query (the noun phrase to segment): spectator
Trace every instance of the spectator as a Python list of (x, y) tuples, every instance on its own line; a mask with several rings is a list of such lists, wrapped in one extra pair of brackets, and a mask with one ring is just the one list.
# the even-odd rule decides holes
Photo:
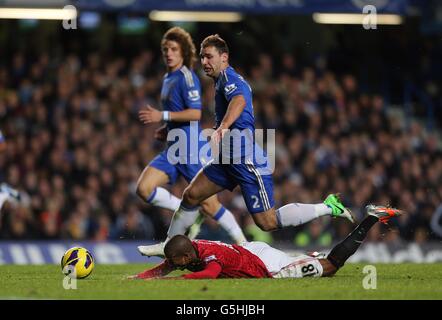
[(114, 238), (122, 240), (149, 239), (153, 239), (155, 235), (153, 225), (151, 221), (148, 217), (144, 215), (138, 210), (137, 206), (132, 204), (128, 208), (127, 213), (121, 215), (117, 221), (115, 234)]

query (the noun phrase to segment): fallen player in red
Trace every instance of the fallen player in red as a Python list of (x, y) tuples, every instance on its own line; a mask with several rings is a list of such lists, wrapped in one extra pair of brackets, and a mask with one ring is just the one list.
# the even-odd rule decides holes
[[(205, 279), (228, 278), (300, 278), (309, 276), (318, 277), (333, 276), (356, 251), (364, 240), (370, 228), (379, 221), (386, 223), (390, 218), (404, 214), (401, 210), (380, 206), (370, 205), (366, 207), (368, 215), (345, 240), (335, 246), (327, 256), (323, 258), (306, 255), (291, 256), (262, 242), (245, 242), (240, 245), (231, 245), (215, 241), (197, 240), (193, 241), (183, 235), (177, 235), (170, 239), (164, 249), (166, 260), (159, 265), (129, 278), (130, 279)], [(182, 270), (186, 269), (192, 272), (178, 277), (165, 277), (171, 272), (178, 269)]]

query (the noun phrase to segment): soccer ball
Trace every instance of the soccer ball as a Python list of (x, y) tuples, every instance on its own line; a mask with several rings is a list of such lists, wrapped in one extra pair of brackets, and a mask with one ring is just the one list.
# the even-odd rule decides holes
[(87, 249), (80, 247), (74, 247), (67, 250), (64, 254), (61, 260), (61, 264), (62, 272), (72, 278), (81, 279), (85, 278), (90, 275), (94, 267), (94, 260), (91, 254)]

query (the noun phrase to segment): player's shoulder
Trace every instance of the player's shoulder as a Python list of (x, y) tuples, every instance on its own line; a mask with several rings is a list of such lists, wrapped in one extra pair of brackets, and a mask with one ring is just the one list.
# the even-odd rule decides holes
[(198, 239), (191, 240), (192, 244), (200, 246), (198, 245), (213, 245), (217, 243), (214, 241)]
[(240, 76), (233, 67), (230, 66), (225, 69), (221, 71), (221, 82), (224, 84), (230, 83), (235, 81), (240, 78)]
[(238, 86), (242, 86), (248, 82), (232, 67), (230, 65), (229, 67), (222, 71), (221, 74), (221, 83), (223, 87), (227, 87), (232, 86), (234, 83)]
[(179, 73), (184, 85), (187, 87), (194, 87), (199, 84), (199, 80), (195, 72), (191, 69), (184, 65), (180, 68), (180, 72)]
[(220, 87), (224, 92), (227, 95), (229, 95), (236, 91), (236, 89), (241, 88), (243, 88), (245, 81), (240, 74), (237, 73), (233, 68), (229, 66), (229, 67), (222, 71), (220, 77)]
[(193, 245), (201, 249), (207, 249), (212, 250), (218, 248), (223, 247), (221, 242), (217, 241), (205, 240), (199, 239), (197, 240), (192, 240)]
[(224, 70), (226, 78), (229, 81), (234, 80), (238, 80), (245, 81), (244, 77), (237, 71), (231, 66), (230, 66)]
[(212, 242), (211, 241), (203, 240), (192, 240), (192, 244), (198, 253), (200, 257), (204, 257), (213, 253), (213, 251), (215, 248)]

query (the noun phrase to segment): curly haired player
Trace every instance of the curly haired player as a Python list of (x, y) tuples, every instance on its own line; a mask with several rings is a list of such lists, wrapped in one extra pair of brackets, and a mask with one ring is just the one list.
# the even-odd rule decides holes
[[(167, 133), (175, 129), (185, 133), (186, 140), (181, 142), (190, 145), (192, 134), (199, 136), (201, 129), (199, 124), (202, 106), (200, 81), (193, 70), (193, 66), (196, 59), (196, 50), (190, 34), (180, 27), (173, 27), (164, 34), (161, 43), (161, 49), (163, 58), (167, 71), (162, 83), (161, 100), (163, 111), (158, 110), (149, 105), (139, 112), (139, 119), (145, 124), (157, 123), (162, 121), (166, 124), (155, 131), (155, 138), (159, 140), (166, 140)], [(193, 162), (191, 158), (192, 147), (185, 148), (191, 151), (177, 156), (180, 162), (173, 164), (168, 157), (175, 152), (169, 152), (172, 144), (169, 140), (167, 148), (155, 157), (145, 168), (141, 174), (137, 183), (137, 194), (145, 202), (156, 206), (174, 211), (178, 209), (181, 201), (162, 186), (166, 184), (174, 184), (181, 175), (189, 184), (202, 167), (202, 159), (198, 158)], [(202, 202), (201, 207), (194, 211), (194, 215), (186, 215), (184, 219), (187, 227), (194, 225), (198, 231), (202, 219), (197, 219), (200, 213), (213, 218), (224, 228), (236, 243), (245, 242), (245, 237), (233, 214), (218, 202), (217, 196), (213, 195)], [(162, 254), (164, 243), (154, 245), (137, 247), (140, 253), (148, 256)], [(203, 144), (196, 141), (198, 145), (195, 147), (201, 148)], [(199, 125), (192, 129), (191, 122)], [(193, 231), (193, 238), (198, 233)]]

